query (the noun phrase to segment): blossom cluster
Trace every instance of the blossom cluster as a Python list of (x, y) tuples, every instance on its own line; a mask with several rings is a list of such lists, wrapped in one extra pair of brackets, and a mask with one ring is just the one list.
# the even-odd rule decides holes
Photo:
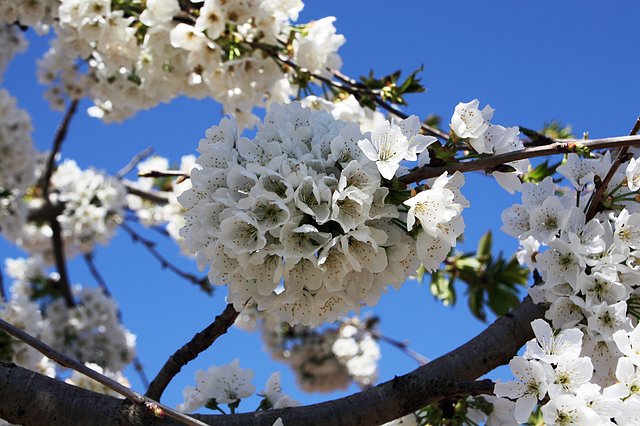
[(26, 50), (28, 43), (26, 39), (17, 27), (13, 25), (4, 25), (0, 22), (0, 83), (2, 83), (5, 70), (10, 62), (16, 54)]
[[(51, 177), (51, 192), (49, 196), (52, 204), (61, 208), (57, 218), (60, 225), (66, 256), (71, 257), (79, 253), (89, 253), (97, 243), (106, 244), (111, 238), (123, 215), (125, 202), (125, 189), (119, 181), (91, 168), (83, 170), (72, 160), (66, 160), (56, 168)], [(51, 263), (53, 258), (51, 241), (52, 231), (48, 221), (30, 219), (20, 226), (6, 231), (5, 235), (33, 254), (40, 254)], [(39, 197), (29, 196), (21, 200), (30, 212), (47, 208), (45, 200)]]
[(299, 25), (293, 24), (303, 6), (301, 0), (205, 1), (192, 3), (175, 0), (122, 1), (92, 0), (61, 0), (55, 12), (57, 16), (54, 27), (57, 37), (52, 40), (51, 47), (39, 64), (39, 81), (51, 86), (46, 96), (54, 107), (63, 105), (65, 95), (75, 99), (88, 95), (95, 104), (88, 112), (107, 121), (120, 121), (143, 109), (147, 109), (181, 95), (197, 98), (209, 96), (220, 102), (227, 113), (233, 113), (243, 125), (252, 124), (257, 120), (251, 112), (254, 106), (262, 106), (266, 103), (287, 101), (299, 89), (294, 70), (275, 62), (281, 57), (295, 62), (306, 71), (326, 75), (328, 68), (338, 69), (342, 63), (336, 51), (344, 42), (344, 37), (336, 34), (333, 16)]
[[(140, 177), (137, 181), (130, 183), (134, 188), (147, 192), (152, 192), (167, 200), (164, 204), (149, 201), (131, 193), (126, 195), (127, 208), (134, 211), (140, 222), (145, 226), (153, 226), (164, 225), (168, 235), (181, 245), (184, 239), (179, 235), (179, 231), (184, 225), (184, 210), (177, 200), (178, 196), (191, 187), (191, 179), (156, 178)], [(158, 156), (154, 156), (139, 163), (137, 168), (140, 175), (151, 171), (165, 171), (170, 169), (169, 159)], [(188, 175), (195, 162), (195, 155), (182, 156), (178, 170)], [(186, 249), (182, 250), (186, 253)]]
[[(570, 188), (558, 187), (550, 176), (538, 184), (528, 183), (522, 184), (522, 204), (516, 204), (503, 212), (503, 231), (519, 239), (522, 247), (518, 254), (519, 260), (540, 273), (540, 279), (529, 291), (534, 302), (550, 304), (545, 314), (554, 329), (541, 319), (531, 323), (539, 343), (529, 342), (524, 357), (515, 357), (511, 363), (512, 371), (520, 381), (496, 386), (496, 395), (515, 400), (515, 420), (525, 421), (536, 404), (548, 395), (548, 401), (541, 407), (545, 424), (566, 424), (568, 419), (577, 424), (614, 424), (637, 424), (640, 401), (634, 394), (636, 375), (633, 348), (640, 330), (634, 328), (639, 285), (638, 252), (640, 245), (640, 213), (637, 202), (639, 172), (636, 159), (631, 159), (610, 175), (612, 163), (609, 152), (602, 154), (592, 154), (587, 159), (571, 152), (557, 170), (571, 184)], [(590, 209), (598, 182), (602, 182), (610, 174), (600, 211)]]
[[(358, 125), (335, 120), (328, 112), (303, 108), (299, 103), (272, 105), (253, 140), (238, 136), (235, 122), (227, 119), (207, 131), (198, 148), (200, 154), (190, 175), (192, 187), (177, 198), (186, 210), (184, 227), (181, 234), (201, 265), (209, 265), (210, 282), (229, 285), (228, 300), (240, 311), (251, 298), (261, 311), (277, 312), (282, 321), (313, 326), (325, 321), (332, 321), (363, 304), (374, 305), (389, 283), (397, 287), (417, 268), (419, 259), (430, 270), (436, 269), (446, 256), (465, 226), (460, 213), (468, 204), (459, 190), (464, 181), (461, 174), (441, 176), (406, 203), (410, 206), (405, 225), (397, 205), (385, 202), (391, 190), (385, 184), (399, 168), (403, 159), (415, 159), (431, 141), (418, 134), (419, 122), (416, 117), (393, 123), (385, 121), (371, 133), (362, 134)], [(407, 231), (413, 227), (417, 217), (424, 231), (418, 231), (417, 245)], [(401, 153), (391, 158), (385, 154), (392, 151)]]
[(0, 22), (4, 24), (10, 24), (19, 23), (20, 25), (33, 27), (39, 32), (46, 32), (56, 15), (60, 0), (32, 0), (26, 1), (0, 0)]
[[(45, 342), (57, 350), (83, 362), (94, 363), (116, 375), (135, 357), (135, 336), (122, 326), (118, 318), (118, 308), (114, 301), (98, 289), (74, 287), (74, 295), (77, 303), (69, 308), (59, 296), (51, 300), (50, 295), (55, 294), (58, 277), (55, 273), (47, 274), (43, 269), (47, 266), (40, 256), (27, 259), (7, 259), (6, 264), (6, 273), (14, 279), (8, 300), (2, 302), (0, 309), (0, 316), (8, 322)], [(13, 356), (12, 360), (18, 364), (37, 371), (46, 371), (49, 376), (55, 375), (55, 365), (32, 348), (18, 341), (11, 342), (9, 350)]]
[(640, 332), (638, 327), (629, 333), (624, 330), (619, 330), (613, 334), (614, 345), (623, 353), (618, 357), (615, 372), (615, 383), (605, 387), (593, 382), (594, 366), (593, 357), (585, 356), (582, 331), (576, 328), (568, 328), (556, 334), (544, 320), (538, 319), (531, 324), (537, 338), (528, 342), (524, 356), (518, 356), (511, 360), (510, 367), (518, 381), (496, 384), (495, 392), (498, 397), (505, 397), (516, 401), (510, 403), (504, 399), (509, 411), (513, 410), (513, 418), (519, 423), (526, 422), (536, 404), (544, 400), (541, 411), (545, 424), (552, 425), (575, 424), (632, 425), (640, 423), (640, 371), (637, 370), (640, 365), (637, 354)]
[(6, 233), (19, 228), (26, 218), (26, 208), (19, 202), (28, 186), (32, 184), (35, 178), (35, 171), (36, 155), (31, 137), (32, 126), (30, 117), (27, 112), (17, 107), (15, 99), (5, 89), (0, 89), (0, 151), (3, 155), (0, 155), (0, 232)]
[(309, 392), (326, 392), (345, 388), (354, 382), (363, 388), (372, 385), (377, 379), (377, 363), (381, 356), (379, 346), (367, 324), (355, 317), (340, 319), (336, 324), (329, 327), (310, 328), (299, 324), (294, 326), (282, 322), (276, 314), (260, 312), (252, 305), (243, 310), (236, 321), (236, 326), (249, 331), (259, 329), (268, 351), (275, 358), (288, 364), (292, 369), (301, 388)]
[[(466, 103), (459, 103), (456, 107), (450, 123), (451, 133), (458, 139), (464, 140), (478, 154), (500, 154), (520, 150), (524, 148), (523, 142), (519, 139), (519, 127), (506, 127), (490, 123), (494, 113), (494, 109), (487, 105), (480, 111), (479, 106), (479, 101), (475, 99)], [(513, 168), (513, 172), (497, 171), (492, 172), (492, 175), (503, 188), (512, 194), (520, 190), (521, 182), (518, 176), (528, 170), (530, 160), (519, 160), (506, 164)]]
[[(254, 374), (252, 370), (241, 368), (237, 358), (229, 364), (218, 367), (213, 365), (207, 371), (201, 370), (196, 371), (196, 387), (188, 386), (183, 390), (184, 402), (177, 407), (180, 411), (190, 412), (204, 406), (211, 408), (217, 407), (221, 404), (227, 404), (235, 409), (239, 404), (241, 399), (249, 397), (254, 394), (256, 388), (251, 384)], [(267, 380), (265, 388), (260, 394), (263, 398), (259, 408), (263, 409), (293, 407), (300, 404), (282, 392), (279, 372), (275, 372)]]

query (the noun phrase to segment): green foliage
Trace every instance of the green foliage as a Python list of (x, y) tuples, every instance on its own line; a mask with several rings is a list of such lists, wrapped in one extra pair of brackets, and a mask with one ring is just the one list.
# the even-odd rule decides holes
[(573, 139), (575, 138), (572, 132), (572, 125), (564, 125), (557, 120), (552, 120), (554, 121), (544, 123), (541, 133), (550, 138), (555, 139)]
[(547, 176), (552, 176), (556, 173), (556, 169), (562, 164), (562, 160), (554, 164), (549, 164), (549, 160), (545, 160), (545, 161), (539, 164), (534, 168), (530, 167), (528, 171), (521, 176), (522, 182), (538, 183), (545, 179)]
[(491, 254), (492, 242), (492, 235), (489, 230), (481, 239), (475, 253), (459, 253), (449, 257), (443, 270), (434, 272), (431, 276), (430, 290), (433, 296), (447, 305), (454, 305), (457, 298), (454, 284), (458, 280), (467, 285), (467, 290), (469, 307), (473, 315), (481, 320), (486, 321), (486, 307), (500, 317), (519, 304), (520, 300), (518, 287), (526, 286), (529, 273), (528, 269), (520, 266), (515, 257), (505, 260), (501, 252), (495, 257)]
[(420, 410), (415, 413), (419, 426), (476, 426), (476, 423), (467, 417), (467, 411), (470, 409), (478, 409), (488, 415), (493, 411), (493, 405), (489, 403), (482, 397), (475, 397), (471, 398), (463, 398), (451, 400), (445, 400), (435, 404), (429, 405)]
[[(423, 70), (422, 66), (411, 73), (407, 78), (402, 81), (401, 76), (402, 71), (398, 70), (391, 74), (379, 78), (375, 77), (373, 69), (370, 71), (369, 76), (360, 76), (360, 84), (365, 88), (374, 93), (379, 93), (381, 100), (400, 105), (407, 105), (403, 95), (424, 92), (425, 88), (421, 83), (421, 78), (417, 75)], [(366, 106), (375, 110), (376, 105), (373, 99), (366, 97), (361, 97), (360, 102), (362, 106)]]

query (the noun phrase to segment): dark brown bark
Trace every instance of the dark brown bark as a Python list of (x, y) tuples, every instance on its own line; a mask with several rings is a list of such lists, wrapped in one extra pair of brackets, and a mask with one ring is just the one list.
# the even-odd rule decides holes
[[(533, 304), (528, 296), (524, 302), (510, 313), (499, 319), (473, 339), (453, 351), (410, 373), (393, 379), (370, 389), (339, 399), (309, 406), (227, 416), (215, 415), (193, 416), (211, 425), (271, 425), (279, 416), (286, 426), (299, 425), (309, 426), (316, 425), (369, 425), (380, 424), (405, 415), (446, 396), (460, 392), (460, 382), (469, 382), (508, 362), (525, 342), (534, 336), (529, 322), (544, 315), (545, 307)], [(80, 389), (9, 364), (0, 363), (0, 416), (12, 422), (28, 425), (41, 425), (44, 419), (48, 425), (100, 425), (129, 424), (140, 415), (132, 415), (131, 403)], [(150, 424), (165, 425), (176, 424), (173, 420), (148, 417)]]

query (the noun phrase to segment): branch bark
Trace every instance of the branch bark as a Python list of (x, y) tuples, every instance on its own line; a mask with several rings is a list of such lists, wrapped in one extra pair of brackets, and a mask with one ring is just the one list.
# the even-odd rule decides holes
[(607, 138), (588, 140), (579, 139), (558, 141), (551, 144), (526, 148), (522, 150), (501, 154), (466, 162), (458, 162), (436, 167), (430, 167), (427, 165), (421, 168), (414, 170), (399, 178), (402, 182), (407, 184), (418, 182), (422, 180), (439, 176), (445, 172), (452, 173), (456, 171), (464, 172), (484, 170), (489, 171), (500, 165), (520, 160), (551, 155), (573, 152), (576, 145), (587, 147), (592, 150), (601, 149), (609, 149), (614, 148), (640, 145), (640, 136), (623, 136)]
[(185, 365), (194, 359), (202, 352), (211, 346), (217, 338), (226, 333), (236, 319), (239, 314), (234, 308), (232, 304), (228, 304), (225, 309), (220, 315), (216, 316), (213, 322), (203, 330), (195, 335), (191, 340), (171, 355), (149, 386), (145, 395), (153, 399), (159, 400), (162, 394), (170, 382), (180, 371)]
[[(410, 373), (356, 394), (335, 400), (303, 407), (290, 408), (235, 415), (193, 415), (209, 425), (250, 425), (271, 426), (279, 416), (287, 426), (296, 425), (365, 425), (380, 424), (405, 415), (446, 396), (446, 392), (459, 391), (460, 382), (471, 381), (508, 362), (525, 342), (533, 337), (530, 322), (543, 316), (546, 306), (536, 305), (528, 297), (517, 308), (494, 323), (473, 339), (449, 353)], [(129, 424), (131, 404), (114, 398), (89, 392), (11, 365), (0, 363), (0, 400), (10, 403), (0, 404), (0, 416), (10, 421), (27, 425), (40, 424), (44, 418), (52, 425), (76, 425), (93, 424), (98, 425)], [(150, 425), (175, 425), (174, 420), (150, 418)]]

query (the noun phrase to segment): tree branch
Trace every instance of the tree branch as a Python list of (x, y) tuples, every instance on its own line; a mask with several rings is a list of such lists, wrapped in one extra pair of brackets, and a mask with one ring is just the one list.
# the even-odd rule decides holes
[[(71, 290), (70, 280), (68, 274), (64, 248), (64, 241), (62, 237), (62, 231), (56, 215), (52, 215), (49, 219), (49, 224), (52, 230), (52, 239), (51, 239), (55, 263), (59, 277), (57, 284), (66, 303), (67, 307), (73, 307), (75, 304)], [(49, 209), (54, 209), (47, 195), (45, 199)]]
[[(497, 320), (483, 332), (462, 346), (407, 374), (356, 394), (335, 400), (303, 407), (289, 408), (234, 415), (193, 415), (210, 425), (260, 425), (271, 426), (279, 416), (287, 426), (298, 425), (310, 426), (359, 425), (380, 424), (406, 415), (443, 398), (446, 391), (459, 391), (459, 381), (470, 381), (508, 362), (525, 342), (534, 337), (530, 322), (543, 316), (546, 306), (536, 305), (528, 298), (511, 312)], [(120, 400), (79, 389), (20, 368), (0, 363), (0, 400), (19, 402), (0, 405), (0, 416), (12, 422), (39, 425), (45, 417), (51, 425), (95, 424), (100, 425), (111, 425), (123, 418), (127, 418), (130, 408)], [(153, 418), (153, 425), (171, 425), (176, 423), (168, 419)], [(33, 404), (34, 400), (42, 400), (46, 397), (47, 405)], [(77, 410), (77, 418), (72, 417), (72, 410)], [(61, 420), (62, 415), (68, 416)]]
[[(130, 389), (116, 381), (109, 378), (89, 368), (80, 362), (61, 353), (20, 329), (15, 327), (4, 320), (0, 319), (0, 329), (29, 345), (44, 355), (65, 367), (73, 369), (98, 382), (128, 399), (132, 402), (151, 411), (157, 416), (167, 415), (182, 424), (197, 426), (202, 426), (203, 423), (163, 405)], [(3, 399), (3, 402), (8, 399)]]
[(61, 123), (58, 128), (54, 137), (53, 146), (47, 160), (45, 171), (42, 178), (41, 185), (43, 196), (47, 200), (49, 191), (51, 177), (53, 173), (56, 155), (60, 152), (63, 143), (66, 137), (71, 120), (77, 110), (79, 100), (76, 99), (71, 102), (65, 114)]
[[(618, 168), (623, 161), (628, 150), (628, 146), (623, 146), (618, 152), (607, 174), (598, 187), (592, 198), (587, 211), (586, 216), (588, 221), (595, 216), (609, 183), (615, 174)], [(640, 116), (636, 121), (630, 133), (630, 136), (636, 135), (640, 130)]]
[(193, 360), (202, 352), (211, 346), (217, 338), (226, 333), (228, 329), (232, 326), (239, 314), (234, 308), (232, 304), (228, 304), (225, 309), (220, 315), (216, 316), (213, 322), (203, 330), (197, 334), (187, 343), (170, 356), (151, 383), (146, 393), (150, 398), (158, 400), (161, 398), (162, 394), (172, 379), (179, 373), (183, 366)]
[(148, 239), (147, 239), (123, 222), (120, 225), (130, 236), (133, 242), (138, 242), (144, 246), (160, 263), (162, 268), (171, 270), (172, 272), (190, 282), (200, 287), (206, 294), (212, 294), (213, 290), (211, 284), (206, 276), (200, 278), (190, 273), (184, 271), (174, 265), (161, 254), (156, 248), (156, 243)]
[(129, 194), (135, 195), (145, 200), (161, 205), (165, 205), (169, 202), (169, 198), (164, 194), (158, 191), (150, 190), (143, 190), (135, 186), (136, 185), (132, 182), (124, 180), (122, 182), (126, 189)]
[(130, 172), (142, 161), (152, 154), (154, 151), (153, 147), (147, 147), (146, 149), (137, 154), (121, 169), (115, 174), (116, 179), (121, 179)]
[(436, 177), (445, 172), (452, 173), (456, 171), (465, 172), (482, 170), (489, 171), (500, 165), (520, 160), (551, 155), (574, 152), (576, 146), (581, 146), (586, 147), (592, 150), (601, 149), (608, 149), (620, 147), (635, 146), (640, 145), (640, 136), (624, 136), (589, 140), (578, 139), (557, 141), (551, 144), (527, 148), (503, 154), (494, 155), (476, 160), (464, 162), (459, 162), (448, 164), (443, 166), (431, 167), (427, 165), (414, 170), (399, 178), (401, 182), (408, 184), (418, 182), (425, 179)]

